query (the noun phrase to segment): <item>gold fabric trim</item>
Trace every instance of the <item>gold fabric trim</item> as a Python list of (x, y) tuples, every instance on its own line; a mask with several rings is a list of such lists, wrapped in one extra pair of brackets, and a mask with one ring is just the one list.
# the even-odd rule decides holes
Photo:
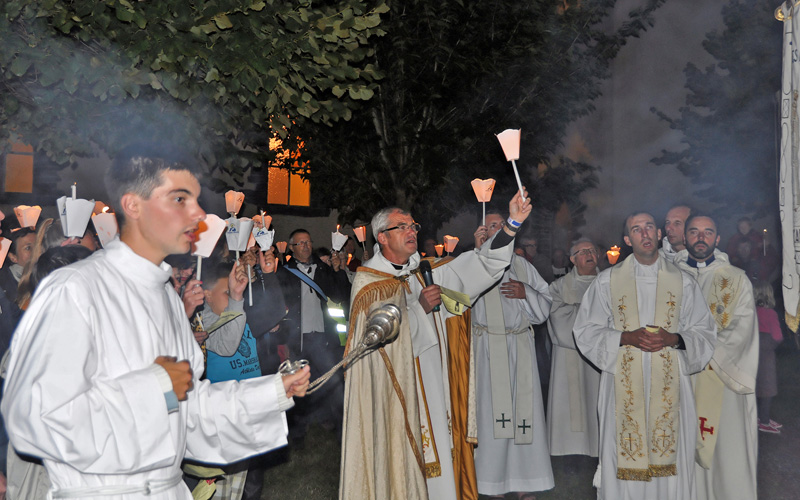
[(666, 477), (677, 476), (677, 469), (676, 464), (670, 464), (666, 465), (649, 465), (649, 472), (652, 477)]
[(426, 478), (431, 478), (440, 477), (442, 473), (440, 464), (437, 461), (436, 463), (426, 464), (425, 469)]
[(405, 397), (397, 379), (391, 361), (382, 346), (379, 351), (385, 364), (391, 380), (394, 390), (397, 395), (403, 409), (404, 415), (404, 420), (405, 432), (421, 472), (426, 470), (422, 456), (414, 438), (408, 418), (408, 411)]
[(644, 481), (647, 482), (651, 481), (651, 474), (649, 469), (643, 469), (621, 468), (618, 467), (617, 472), (617, 479), (624, 480)]

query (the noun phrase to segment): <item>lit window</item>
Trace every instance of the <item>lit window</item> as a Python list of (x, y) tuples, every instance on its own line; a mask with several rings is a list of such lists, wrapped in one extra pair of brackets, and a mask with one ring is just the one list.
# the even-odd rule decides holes
[[(269, 166), (268, 171), (267, 203), (276, 204), (296, 206), (310, 206), (310, 183), (295, 172), (302, 168), (307, 168), (306, 164), (300, 162), (300, 151), (290, 152), (281, 148), (282, 141), (277, 137), (273, 137), (270, 141), (270, 150), (278, 152), (274, 165), (283, 165), (290, 164), (292, 170), (283, 166)], [(301, 142), (298, 149), (303, 149)]]
[(19, 143), (14, 143), (10, 152), (6, 155), (5, 162), (5, 168), (4, 191), (8, 193), (32, 193), (33, 189), (33, 173), (34, 155), (32, 146)]

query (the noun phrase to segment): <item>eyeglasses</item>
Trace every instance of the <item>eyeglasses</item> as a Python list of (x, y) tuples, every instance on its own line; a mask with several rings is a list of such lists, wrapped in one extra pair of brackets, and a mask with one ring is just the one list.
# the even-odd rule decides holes
[(579, 250), (572, 254), (572, 256), (578, 256), (576, 255), (587, 256), (593, 255), (595, 256), (597, 255), (597, 251), (595, 249), (587, 248), (585, 249)]
[(290, 246), (294, 247), (298, 246), (311, 247), (312, 243), (310, 240), (306, 240), (308, 241), (302, 241), (295, 243), (290, 244)]
[(421, 225), (418, 223), (414, 223), (410, 224), (400, 224), (386, 229), (380, 232), (388, 232), (397, 229), (401, 230), (401, 232), (405, 232), (411, 228), (417, 234), (421, 229)]

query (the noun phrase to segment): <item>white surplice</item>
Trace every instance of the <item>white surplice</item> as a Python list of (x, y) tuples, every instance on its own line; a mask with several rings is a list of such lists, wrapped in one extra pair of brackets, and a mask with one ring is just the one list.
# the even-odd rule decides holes
[[(546, 436), (545, 417), (532, 330), (527, 326), (544, 322), (547, 318), (551, 301), (547, 283), (527, 260), (518, 256), (513, 256), (520, 263), (509, 266), (497, 286), (510, 280), (523, 281), (526, 295), (525, 299), (512, 299), (500, 294), (506, 330), (516, 331), (527, 329), (526, 333), (506, 336), (512, 391), (513, 396), (516, 384), (518, 339), (520, 345), (529, 349), (532, 362), (533, 400), (533, 444), (515, 444), (514, 439), (495, 439), (492, 410), (492, 388), (489, 361), (489, 334), (476, 334), (488, 327), (485, 299), (481, 298), (473, 308), (473, 323), (484, 327), (473, 329), (474, 352), (476, 359), (478, 445), (474, 452), (479, 494), (492, 495), (515, 491), (541, 491), (553, 488), (554, 482)], [(515, 265), (523, 265), (527, 275), (525, 281), (516, 272)]]
[[(446, 359), (447, 344), (441, 346), (435, 323), (439, 317), (442, 326), (447, 317), (451, 316), (442, 304), (440, 312), (426, 314), (418, 298), (423, 287), (415, 277), (407, 280), (410, 290), (406, 295), (406, 303), (413, 355), (419, 363), (418, 374), (424, 387), (425, 402), (420, 401), (419, 406), (427, 409), (432, 429), (423, 429), (423, 447), (432, 441), (438, 458), (441, 473), (436, 477), (427, 478), (427, 497), (432, 500), (456, 500), (456, 492), (452, 456), (452, 439), (450, 435), (449, 394)], [(492, 238), (483, 245), (480, 251), (466, 252), (448, 263), (432, 269), (433, 282), (440, 286), (465, 293), (475, 302), (480, 294), (498, 280), (509, 263), (513, 252), (513, 243), (497, 249), (491, 249)], [(342, 451), (342, 468), (340, 498), (355, 499), (356, 494), (369, 496), (374, 494), (367, 485), (361, 489), (349, 487), (351, 482), (361, 482), (363, 478), (351, 478), (348, 462), (358, 461), (364, 452), (354, 447)], [(418, 252), (411, 256), (408, 263), (398, 269), (384, 257), (376, 245), (376, 255), (362, 265), (395, 276), (407, 275), (419, 266), (420, 258)], [(359, 406), (355, 399), (371, 398), (372, 394), (352, 392), (346, 388), (345, 419), (347, 424), (347, 412)], [(366, 428), (352, 429), (345, 425), (343, 442), (348, 440), (348, 434), (371, 435), (371, 430)], [(413, 387), (401, 387), (405, 397), (416, 397), (417, 389)], [(370, 450), (376, 456), (392, 456), (392, 449)], [(373, 470), (353, 470), (354, 474), (371, 478)], [(398, 445), (392, 440), (378, 444), (387, 448)], [(360, 290), (354, 286), (351, 299), (357, 296)], [(351, 376), (345, 383), (350, 386), (355, 382)], [(424, 437), (432, 430), (432, 439)], [(408, 446), (407, 442), (400, 441), (400, 446)], [(393, 422), (397, 427), (402, 426), (402, 422)], [(394, 498), (390, 491), (387, 498)], [(368, 468), (374, 464), (362, 464)]]
[[(679, 436), (677, 454), (677, 476), (652, 478), (649, 482), (617, 479), (617, 461), (615, 405), (615, 373), (622, 332), (615, 329), (612, 309), (617, 305), (611, 304), (610, 279), (612, 268), (601, 272), (585, 293), (574, 327), (574, 333), (578, 350), (602, 371), (598, 401), (598, 411), (600, 422), (600, 485), (598, 492), (598, 500), (692, 500), (696, 498), (694, 472), (694, 455), (697, 430), (697, 420), (690, 375), (698, 372), (711, 360), (715, 336), (714, 322), (699, 286), (695, 280), (683, 272), (683, 290), (678, 330), (687, 348), (679, 351), (680, 381)], [(657, 276), (659, 267), (664, 261), (660, 256), (658, 262), (650, 266), (640, 265), (637, 260), (634, 265), (640, 326), (652, 324), (655, 311)], [(645, 401), (649, 398), (650, 353), (642, 353)]]
[(600, 371), (580, 355), (575, 344), (573, 329), (582, 298), (591, 283), (596, 279), (596, 275), (578, 275), (577, 268), (573, 268), (568, 275), (553, 282), (549, 288), (553, 301), (548, 322), (548, 327), (553, 346), (547, 411), (548, 439), (551, 455), (557, 456), (575, 454), (598, 457), (599, 429), (597, 406), (600, 378)]
[[(82, 261), (52, 273), (40, 285), (13, 338), (2, 411), (13, 446), (22, 453), (42, 457), (55, 489), (104, 486), (143, 486), (149, 481), (166, 482), (181, 475), (180, 466), (184, 457), (210, 463), (231, 463), (285, 445), (288, 430), (284, 412), (279, 409), (291, 407), (276, 376), (213, 384), (199, 379), (203, 372), (203, 355), (189, 327), (181, 300), (168, 281), (172, 270), (167, 264), (157, 266), (134, 253), (128, 246), (116, 239), (104, 249)], [(153, 363), (158, 356), (171, 356), (191, 362), (194, 387), (173, 413), (168, 413), (163, 382), (171, 386), (167, 372)], [(155, 498), (191, 500), (191, 494), (181, 480)], [(142, 493), (101, 497), (120, 499), (142, 498)]]
[(724, 312), (731, 311), (729, 322), (724, 329), (718, 329), (714, 353), (710, 363), (711, 367), (724, 383), (722, 407), (715, 451), (710, 470), (696, 465), (698, 499), (703, 500), (728, 500), (757, 498), (757, 472), (758, 440), (755, 384), (758, 362), (759, 341), (758, 324), (752, 286), (744, 271), (730, 264), (726, 253), (715, 250), (713, 262), (703, 267), (692, 267), (687, 264), (688, 251), (684, 250), (677, 254), (675, 263), (698, 281), (707, 300), (715, 286), (715, 275), (718, 285), (721, 278), (725, 278), (738, 290), (735, 303), (722, 306), (722, 297), (717, 297)]

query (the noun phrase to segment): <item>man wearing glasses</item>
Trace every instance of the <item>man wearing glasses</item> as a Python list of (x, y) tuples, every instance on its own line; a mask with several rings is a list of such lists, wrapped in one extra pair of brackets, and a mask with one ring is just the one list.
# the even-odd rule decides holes
[(557, 456), (577, 454), (598, 457), (599, 427), (597, 412), (597, 405), (600, 377), (599, 371), (578, 354), (573, 335), (573, 326), (584, 294), (597, 275), (598, 255), (595, 245), (587, 239), (582, 239), (573, 244), (570, 250), (570, 259), (574, 266), (570, 273), (550, 284), (550, 293), (553, 299), (548, 325), (553, 347), (551, 371), (547, 411), (548, 437), (551, 455)]
[[(417, 235), (420, 227), (409, 213), (399, 208), (386, 208), (372, 218), (372, 229), (380, 249), (355, 276), (351, 304), (350, 329), (346, 351), (354, 348), (363, 340), (368, 313), (385, 304), (395, 304), (403, 311), (398, 339), (348, 367), (345, 386), (345, 410), (340, 495), (341, 499), (383, 499), (388, 498), (454, 500), (460, 492), (475, 491), (474, 464), (469, 460), (471, 449), (461, 454), (467, 444), (460, 426), (466, 419), (466, 395), (459, 392), (465, 384), (453, 384), (454, 377), (466, 379), (468, 370), (451, 372), (449, 368), (457, 355), (469, 347), (458, 349), (455, 340), (468, 343), (468, 329), (459, 330), (460, 336), (453, 335), (466, 321), (452, 304), (442, 303), (442, 288), (464, 293), (473, 303), (481, 293), (500, 279), (511, 258), (515, 233), (531, 212), (530, 201), (516, 193), (509, 204), (510, 216), (501, 230), (474, 252), (466, 252), (454, 259), (442, 259), (433, 264), (432, 283), (426, 286), (420, 271), (420, 256), (417, 250)], [(465, 403), (452, 405), (453, 400)]]
[[(309, 232), (304, 229), (297, 229), (291, 233), (289, 240), (292, 257), (287, 264), (278, 270), (277, 276), (283, 291), (288, 313), (281, 327), (288, 329), (288, 343), (292, 359), (307, 359), (312, 368), (311, 379), (317, 378), (342, 359), (343, 351), (340, 343), (335, 321), (328, 313), (327, 307), (329, 298), (336, 303), (347, 303), (350, 295), (350, 284), (342, 262), (337, 252), (332, 253), (330, 266), (321, 261), (313, 252), (313, 243)], [(295, 444), (302, 446), (308, 423), (315, 421), (334, 424), (340, 431), (342, 411), (343, 382), (340, 374), (328, 382), (324, 391), (319, 391), (301, 405), (296, 405), (296, 412), (292, 416), (295, 425), (292, 430), (292, 439)]]

